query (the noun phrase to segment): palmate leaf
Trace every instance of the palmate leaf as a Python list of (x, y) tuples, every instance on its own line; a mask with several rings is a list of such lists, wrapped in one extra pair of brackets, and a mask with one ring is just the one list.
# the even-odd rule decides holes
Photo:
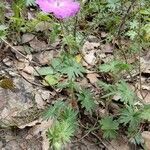
[(120, 100), (121, 101), (125, 104), (128, 105), (133, 105), (136, 97), (133, 91), (129, 88), (128, 84), (124, 81), (119, 81), (121, 82), (114, 84), (116, 85), (107, 84), (103, 82), (100, 81), (98, 84), (107, 92), (104, 96), (101, 97), (104, 98), (115, 95), (119, 95), (121, 97)]
[(116, 85), (117, 87), (117, 92), (121, 97), (121, 101), (125, 103), (126, 104), (133, 105), (136, 97), (133, 91), (129, 88), (128, 84), (124, 81), (122, 81)]
[(135, 108), (129, 107), (127, 108), (122, 110), (119, 118), (119, 122), (124, 124), (125, 125), (129, 124), (130, 129), (131, 128), (138, 127), (139, 123), (140, 125), (140, 119), (141, 121), (140, 117), (140, 113), (137, 109), (136, 111)]
[(106, 94), (101, 97), (102, 98), (104, 98), (112, 96), (116, 94), (117, 93), (116, 90), (117, 92), (116, 87), (115, 85), (107, 84), (101, 81), (99, 81), (98, 84), (101, 88), (102, 87), (105, 92), (108, 92)]
[(81, 76), (82, 78), (83, 74), (83, 73), (87, 72), (86, 71), (84, 67), (79, 63), (71, 56), (68, 56), (68, 54), (61, 54), (63, 55), (59, 58), (57, 58), (52, 61), (52, 65), (55, 71), (59, 72), (68, 76), (69, 80), (72, 79), (76, 79), (74, 78)]
[(73, 89), (77, 92), (79, 92), (81, 88), (80, 87), (79, 83), (71, 80), (68, 80), (64, 82), (59, 82), (57, 85), (58, 88), (63, 89), (68, 88), (69, 89)]
[(68, 78), (71, 79), (75, 79), (77, 77), (81, 76), (82, 78), (84, 71), (85, 73), (85, 69), (80, 65), (82, 64), (77, 63), (75, 59), (71, 58), (69, 59), (64, 61), (63, 64), (61, 71), (61, 73), (66, 74), (67, 74)]
[(141, 134), (140, 129), (135, 127), (134, 129), (132, 128), (128, 128), (128, 133), (127, 131), (128, 137), (130, 142), (136, 144), (140, 145), (141, 144), (144, 142), (142, 137)]
[(74, 128), (76, 127), (72, 125), (72, 122), (64, 121), (60, 122), (56, 122), (51, 128), (50, 127), (47, 133), (48, 138), (53, 148), (54, 146), (54, 149), (56, 149), (60, 150), (61, 149), (63, 144), (65, 144), (65, 143), (70, 141), (71, 138), (74, 134), (76, 128)]
[(141, 133), (140, 126), (136, 127), (136, 126), (133, 128), (128, 128), (127, 136), (130, 142), (135, 144), (139, 144), (139, 145), (143, 143), (144, 143), (143, 139), (141, 135)]
[(92, 111), (95, 107), (96, 105), (94, 101), (93, 97), (89, 90), (85, 89), (81, 91), (80, 90), (80, 94), (77, 94), (78, 98), (78, 99), (81, 103), (82, 107), (86, 109), (86, 111), (90, 112), (91, 114), (92, 112)]
[(130, 30), (125, 34), (130, 37), (131, 40), (134, 40), (138, 34), (137, 32), (133, 30)]
[(77, 114), (78, 113), (71, 108), (72, 107), (68, 107), (62, 112), (64, 113), (61, 113), (58, 119), (59, 120), (65, 120), (71, 123), (73, 124), (71, 125), (76, 124)]
[(106, 117), (105, 117), (99, 121), (101, 128), (102, 129), (104, 138), (110, 138), (108, 139), (115, 138), (117, 134), (117, 130), (119, 129), (119, 124), (116, 120), (112, 120), (114, 119), (110, 116)]
[(141, 112), (141, 117), (142, 119), (150, 121), (150, 105), (145, 105)]
[(103, 64), (99, 66), (99, 70), (102, 72), (111, 72), (115, 74), (115, 73), (119, 73), (124, 70), (128, 70), (132, 67), (128, 64), (124, 63), (120, 61), (112, 61), (106, 64)]
[(74, 133), (77, 128), (77, 112), (75, 111), (70, 107), (69, 108), (66, 104), (68, 103), (65, 103), (61, 101), (62, 102), (58, 102), (54, 105), (49, 114), (53, 114), (53, 116), (55, 119), (56, 120), (51, 128), (50, 127), (47, 133), (48, 138), (51, 144), (54, 149), (61, 149), (62, 145), (66, 143), (67, 142), (69, 142), (71, 138), (74, 134)]
[(51, 107), (47, 108), (43, 114), (43, 118), (46, 119), (52, 118), (56, 118), (60, 115), (61, 111), (62, 111), (66, 108), (66, 104), (62, 101), (58, 101), (53, 105), (55, 106), (49, 106)]

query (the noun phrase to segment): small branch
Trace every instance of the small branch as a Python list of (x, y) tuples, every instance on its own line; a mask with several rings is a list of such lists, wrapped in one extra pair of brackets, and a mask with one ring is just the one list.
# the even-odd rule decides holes
[[(143, 96), (142, 87), (142, 77), (141, 64), (141, 40), (140, 36), (141, 24), (141, 16), (139, 16), (139, 22), (138, 33), (138, 37), (137, 42), (138, 40), (138, 44), (139, 48), (138, 46), (139, 51), (138, 55), (139, 59), (139, 79), (140, 89), (140, 93), (142, 97), (143, 101), (145, 98), (144, 94)], [(141, 8), (141, 4), (139, 1), (139, 11)]]
[(32, 61), (28, 58), (25, 56), (27, 55), (25, 55), (17, 50), (17, 49), (4, 39), (1, 39), (2, 41), (12, 49), (21, 56), (30, 62), (36, 64), (36, 65), (40, 65), (40, 64), (34, 61)]
[[(113, 41), (113, 49), (115, 49), (115, 40), (119, 41), (118, 42), (119, 47), (121, 44), (121, 36), (120, 38), (121, 34), (122, 31), (123, 27), (123, 26), (125, 23), (127, 17), (128, 17), (132, 7), (133, 7), (136, 1), (137, 0), (132, 0), (130, 5), (127, 10), (125, 14), (122, 18), (121, 20), (122, 20), (119, 26), (119, 28), (116, 36)], [(127, 57), (125, 52), (123, 52), (125, 51), (119, 48), (120, 51), (126, 63), (128, 63)], [(129, 75), (132, 82), (134, 81), (131, 73), (129, 72), (131, 71), (127, 71), (127, 72)]]
[(126, 13), (123, 17), (118, 30), (117, 37), (119, 38), (124, 24), (126, 19), (128, 16), (132, 7), (136, 1), (137, 0), (132, 0), (130, 6), (128, 8)]
[(75, 19), (74, 28), (73, 35), (75, 39), (76, 42), (76, 38), (77, 26), (78, 20), (78, 16), (76, 16)]

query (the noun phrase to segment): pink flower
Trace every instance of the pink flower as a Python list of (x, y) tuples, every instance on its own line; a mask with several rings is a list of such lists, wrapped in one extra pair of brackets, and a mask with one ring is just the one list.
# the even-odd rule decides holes
[(48, 13), (53, 13), (56, 18), (61, 19), (65, 19), (76, 15), (80, 9), (80, 5), (79, 2), (77, 2), (73, 0), (36, 0), (36, 2), (39, 6), (42, 11)]

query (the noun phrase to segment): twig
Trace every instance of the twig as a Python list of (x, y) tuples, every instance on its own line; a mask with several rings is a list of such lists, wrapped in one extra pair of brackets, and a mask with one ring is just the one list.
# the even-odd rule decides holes
[[(97, 119), (95, 123), (91, 129), (89, 129), (89, 131), (79, 139), (72, 142), (74, 143), (80, 141), (90, 134), (92, 131), (99, 129), (99, 127), (95, 127), (97, 123), (98, 119), (98, 116)], [(85, 128), (87, 127), (85, 127), (81, 124), (83, 128), (87, 129)]]
[[(142, 79), (141, 81), (142, 77), (141, 64), (141, 40), (140, 36), (141, 22), (141, 14), (139, 17), (139, 21), (138, 34), (138, 40), (139, 38), (138, 42), (139, 40), (138, 44), (139, 54), (138, 52), (139, 62), (139, 79), (140, 89), (140, 93), (142, 97), (143, 101), (145, 98), (142, 92)], [(141, 8), (141, 4), (139, 1), (139, 11)]]
[[(130, 5), (127, 10), (125, 14), (122, 18), (121, 20), (122, 20), (119, 26), (119, 27), (116, 37), (114, 38), (113, 45), (113, 49), (115, 49), (115, 40), (119, 41), (118, 42), (118, 45), (121, 45), (121, 36), (120, 38), (121, 34), (122, 31), (123, 27), (123, 26), (125, 23), (126, 19), (128, 16), (131, 10), (131, 9), (136, 1), (137, 0), (132, 0)], [(125, 53), (124, 50), (123, 50), (119, 48), (120, 51), (126, 63), (128, 63), (128, 61)], [(132, 82), (134, 82), (132, 75), (129, 70), (128, 72), (127, 70), (127, 72), (129, 75)]]
[(30, 62), (36, 64), (36, 65), (40, 65), (40, 64), (34, 61), (32, 61), (28, 58), (25, 56), (27, 55), (25, 55), (17, 50), (17, 49), (4, 39), (2, 37), (2, 41), (15, 51), (17, 53), (24, 58)]
[[(93, 132), (90, 133), (95, 136), (105, 147), (106, 148), (109, 150), (109, 147), (107, 146), (108, 144), (103, 141), (98, 135)], [(116, 149), (111, 145), (113, 148), (113, 150), (118, 150)]]
[(132, 7), (136, 1), (137, 0), (132, 0), (130, 6), (128, 8), (126, 13), (123, 17), (118, 30), (117, 37), (119, 38), (124, 24), (126, 19), (128, 16)]
[(76, 16), (75, 19), (74, 28), (73, 35), (75, 39), (76, 42), (76, 36), (77, 28), (78, 16)]

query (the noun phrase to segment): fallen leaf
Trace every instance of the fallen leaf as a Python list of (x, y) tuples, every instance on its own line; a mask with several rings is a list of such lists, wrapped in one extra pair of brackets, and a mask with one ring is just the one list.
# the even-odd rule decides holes
[[(141, 94), (141, 93), (138, 89), (136, 92), (136, 93), (139, 98), (146, 104), (150, 104), (150, 91), (144, 90), (142, 90), (142, 94), (142, 95)], [(144, 96), (144, 100), (142, 96), (143, 95)]]
[(101, 33), (100, 33), (102, 38), (106, 38), (108, 34), (108, 33), (102, 31)]
[(20, 72), (21, 75), (28, 81), (34, 82), (33, 81), (35, 80), (34, 76), (31, 75), (27, 73), (22, 71), (23, 72)]
[(144, 73), (150, 74), (150, 60), (147, 60), (141, 57), (140, 59), (141, 65), (141, 72)]
[(91, 66), (95, 65), (96, 61), (95, 50), (92, 50), (94, 51), (90, 51), (88, 54), (84, 54), (84, 60), (86, 61), (83, 61), (83, 65), (86, 66), (92, 65)]
[(39, 52), (44, 50), (45, 48), (46, 50), (47, 45), (45, 41), (41, 41), (36, 38), (33, 39), (33, 40), (29, 42), (30, 46), (32, 47), (35, 52)]
[(42, 65), (46, 65), (50, 64), (51, 61), (54, 57), (54, 53), (56, 53), (52, 50), (48, 51), (44, 51), (43, 53), (39, 53), (35, 54), (34, 55), (33, 57)]
[(91, 74), (87, 74), (87, 77), (92, 84), (96, 83), (98, 80), (99, 75), (96, 73), (89, 73)]
[(22, 40), (22, 44), (29, 42), (34, 39), (35, 35), (34, 35), (30, 33), (27, 33), (22, 35), (22, 39), (20, 40)]
[(58, 80), (59, 77), (55, 75), (47, 75), (47, 77), (46, 75), (44, 79), (46, 80), (43, 80), (43, 85), (48, 86), (52, 85), (56, 85), (57, 84), (59, 79)]
[(120, 138), (115, 139), (117, 140), (112, 140), (110, 143), (112, 144), (109, 144), (107, 148), (109, 149), (107, 150), (115, 150), (113, 149), (118, 150), (130, 150), (130, 148), (128, 144), (128, 141), (120, 137)]
[(101, 46), (102, 52), (106, 53), (107, 54), (112, 54), (113, 52), (113, 45), (111, 43), (107, 43)]
[(84, 54), (89, 51), (93, 50), (101, 45), (99, 44), (101, 43), (96, 42), (92, 42), (86, 41), (83, 46), (82, 49), (83, 54)]
[(40, 22), (36, 24), (35, 29), (37, 32), (41, 31), (41, 32), (49, 29), (51, 25), (49, 25), (51, 24), (45, 21), (40, 21)]

